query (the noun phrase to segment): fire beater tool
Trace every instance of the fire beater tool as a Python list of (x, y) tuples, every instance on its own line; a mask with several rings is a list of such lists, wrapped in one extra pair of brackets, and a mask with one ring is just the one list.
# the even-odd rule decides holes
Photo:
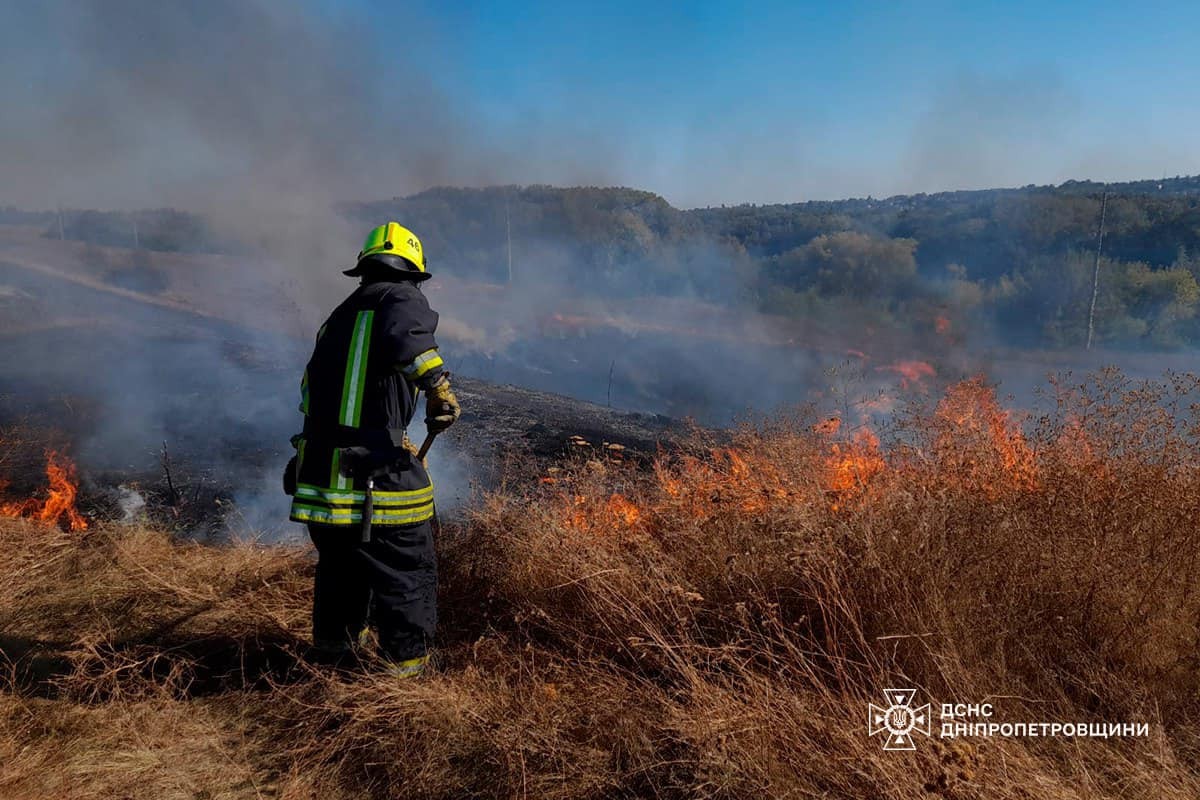
[(429, 432), (418, 451), (417, 455), (417, 459), (423, 461), (431, 447), (434, 440), (438, 434), (435, 432)]

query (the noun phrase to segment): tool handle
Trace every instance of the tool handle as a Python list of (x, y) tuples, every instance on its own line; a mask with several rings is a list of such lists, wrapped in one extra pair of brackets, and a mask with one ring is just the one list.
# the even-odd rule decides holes
[(435, 432), (428, 433), (417, 454), (417, 459), (423, 461), (431, 447), (433, 442), (437, 435)]

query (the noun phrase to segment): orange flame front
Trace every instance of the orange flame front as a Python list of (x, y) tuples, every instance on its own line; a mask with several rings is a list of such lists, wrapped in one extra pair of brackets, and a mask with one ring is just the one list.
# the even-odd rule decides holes
[(826, 483), (829, 490), (843, 495), (857, 492), (869, 480), (884, 469), (885, 462), (880, 451), (880, 443), (878, 438), (869, 428), (860, 428), (848, 442), (830, 444), (831, 455), (827, 463), (827, 476)]
[(620, 494), (615, 493), (609, 498), (608, 509), (611, 514), (627, 525), (631, 526), (637, 523), (641, 516), (641, 512), (638, 506)]
[[(842, 510), (846, 501), (860, 494), (871, 479), (884, 470), (886, 463), (881, 451), (879, 439), (871, 429), (864, 426), (855, 431), (853, 435), (841, 442), (830, 442), (828, 446), (829, 453), (824, 462), (823, 486), (826, 492), (831, 496), (830, 509), (834, 511)], [(814, 426), (814, 432), (831, 438), (841, 430), (841, 419), (835, 415)]]
[(988, 386), (981, 376), (951, 386), (936, 408), (935, 415), (942, 427), (933, 445), (939, 460), (957, 474), (964, 484), (977, 486), (990, 495), (1016, 490), (1031, 491), (1037, 489), (1038, 481), (1035, 455), (1018, 423), (1012, 418), (1012, 413), (1001, 406), (992, 387)]
[[(564, 470), (539, 479), (554, 521), (569, 529), (623, 543), (646, 537), (653, 538), (674, 524), (703, 524), (730, 513), (771, 514), (815, 511), (842, 515), (870, 509), (874, 497), (910, 473), (936, 476), (937, 484), (995, 499), (1040, 491), (1039, 454), (1026, 438), (1020, 415), (1004, 408), (982, 377), (950, 385), (930, 415), (923, 417), (918, 436), (897, 437), (895, 445), (885, 448), (876, 432), (865, 423), (850, 429), (842, 416), (830, 416), (803, 429), (788, 428), (746, 432), (735, 438), (737, 445), (659, 457), (653, 464), (653, 480), (632, 474), (629, 465), (592, 459), (581, 471)], [(1067, 457), (1092, 462), (1090, 441), (1079, 423), (1066, 427), (1057, 445)], [(638, 490), (630, 493), (631, 477)]]
[(935, 368), (927, 362), (916, 360), (903, 360), (875, 368), (881, 372), (891, 372), (900, 376), (902, 388), (924, 387), (926, 378), (933, 378), (936, 374)]
[(67, 458), (54, 451), (46, 451), (46, 474), (49, 486), (46, 499), (30, 498), (25, 500), (0, 503), (0, 515), (26, 518), (63, 526), (72, 531), (86, 530), (88, 526), (87, 520), (75, 509), (78, 486), (75, 465)]

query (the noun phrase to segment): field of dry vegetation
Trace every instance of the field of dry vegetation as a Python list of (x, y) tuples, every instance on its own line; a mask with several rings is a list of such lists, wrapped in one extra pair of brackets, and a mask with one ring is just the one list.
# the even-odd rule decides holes
[[(900, 411), (885, 431), (858, 428), (853, 408), (835, 422), (800, 413), (739, 432), (732, 444), (662, 455), (652, 469), (587, 455), (544, 475), (517, 471), (441, 534), (443, 635), (437, 672), (418, 682), (398, 682), (373, 672), (331, 673), (304, 662), (312, 562), (306, 547), (186, 545), (145, 527), (101, 523), (73, 532), (28, 519), (0, 519), (0, 646), (9, 661), (0, 702), (0, 798), (448, 798), (485, 797), (576, 798), (1190, 798), (1200, 796), (1200, 456), (1197, 377), (1184, 376), (1145, 386), (1109, 373), (1049, 387), (1046, 416), (1024, 420), (1004, 412), (985, 383), (969, 380), (926, 404)], [(916, 752), (886, 753), (867, 733), (867, 707), (888, 687), (917, 688), (920, 702), (992, 702), (999, 721), (1146, 722), (1151, 735), (1131, 738), (937, 738), (918, 738)]]

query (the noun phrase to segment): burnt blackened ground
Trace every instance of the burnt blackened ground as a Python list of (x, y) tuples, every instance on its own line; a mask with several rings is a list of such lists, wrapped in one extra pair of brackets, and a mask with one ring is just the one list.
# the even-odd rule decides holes
[(514, 451), (528, 454), (536, 460), (554, 459), (573, 448), (572, 437), (581, 437), (593, 445), (617, 444), (632, 454), (653, 455), (659, 447), (677, 442), (685, 433), (686, 425), (665, 416), (620, 411), (554, 394), (456, 376), (453, 384), (463, 407), (462, 419), (444, 435), (451, 443), (479, 461), (490, 461), (498, 455)]
[[(186, 412), (204, 401), (204, 392), (190, 381), (179, 380), (157, 399), (156, 408), (171, 411), (142, 421), (123, 419), (132, 430), (123, 446), (113, 434), (114, 409), (90, 396), (74, 380), (24, 383), (8, 378), (0, 395), (0, 426), (11, 432), (4, 443), (8, 453), (4, 466), (12, 492), (26, 495), (43, 486), (43, 451), (50, 446), (76, 460), (80, 467), (82, 511), (96, 518), (118, 518), (138, 513), (148, 513), (155, 522), (207, 538), (221, 535), (231, 514), (240, 518), (246, 506), (263, 506), (250, 519), (268, 524), (273, 517), (286, 517), (286, 504), (276, 478), (292, 452), (287, 439), (299, 427), (299, 414), (291, 414), (292, 374), (273, 371), (260, 379), (279, 386), (279, 394), (256, 403), (276, 402), (279, 419), (265, 425), (263, 418), (205, 417)], [(493, 485), (501, 465), (516, 458), (532, 471), (543, 471), (560, 459), (588, 447), (644, 464), (658, 452), (674, 448), (688, 435), (688, 424), (662, 416), (623, 412), (557, 395), (457, 376), (453, 380), (464, 411), (459, 422), (435, 441), (432, 459), (435, 478), (449, 492), (456, 479), (482, 489)], [(412, 425), (411, 437), (419, 443), (426, 433), (419, 419)]]
[[(0, 478), (8, 478), (10, 495), (27, 496), (43, 487), (44, 448), (53, 447), (79, 464), (82, 509), (100, 519), (148, 513), (155, 523), (207, 537), (233, 527), (249, 532), (278, 524), (287, 514), (278, 476), (292, 452), (288, 440), (301, 426), (298, 383), (312, 340), (289, 336), (266, 323), (279, 323), (267, 308), (251, 325), (221, 317), (219, 304), (200, 308), (196, 298), (179, 291), (157, 293), (144, 286), (113, 285), (100, 267), (121, 255), (39, 241), (6, 248), (0, 262), (0, 429), (13, 430), (0, 445), (10, 453), (0, 464)], [(623, 383), (621, 361), (604, 354), (629, 348), (627, 341), (546, 341), (513, 345), (502, 358), (479, 360), (449, 341), (446, 348), (464, 410), (463, 419), (437, 442), (430, 458), (443, 511), (470, 488), (491, 486), (498, 464), (515, 459), (537, 471), (556, 459), (589, 446), (620, 445), (622, 457), (650, 456), (685, 433), (685, 426), (661, 416), (624, 412), (540, 390), (569, 386), (573, 395), (595, 397), (599, 380), (616, 406), (655, 407)], [(425, 435), (419, 418), (409, 433), (419, 443)], [(534, 386), (535, 391), (508, 386), (507, 382)]]

